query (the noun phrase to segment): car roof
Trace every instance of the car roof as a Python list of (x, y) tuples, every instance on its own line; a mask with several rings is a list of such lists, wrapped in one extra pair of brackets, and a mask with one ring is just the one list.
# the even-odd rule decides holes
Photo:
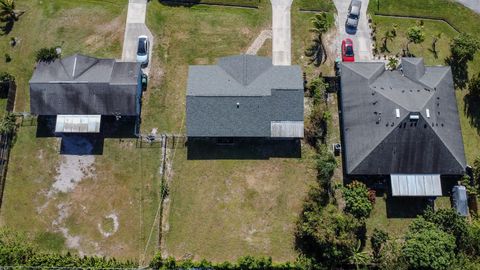
[(358, 15), (360, 12), (360, 6), (352, 6), (351, 11), (350, 13), (353, 14)]

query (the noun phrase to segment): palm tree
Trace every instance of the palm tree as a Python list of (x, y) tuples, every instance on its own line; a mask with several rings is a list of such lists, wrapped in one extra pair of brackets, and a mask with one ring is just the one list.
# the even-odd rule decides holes
[(386, 31), (384, 35), (381, 40), (382, 40), (382, 43), (381, 52), (391, 52), (388, 50), (387, 43), (389, 41), (393, 41), (393, 39), (395, 36), (394, 32), (389, 30), (390, 31)]
[(367, 253), (363, 251), (362, 250), (361, 241), (358, 241), (357, 247), (356, 248), (352, 248), (352, 254), (349, 258), (349, 262), (354, 265), (355, 265), (356, 269), (359, 270), (360, 268), (360, 266), (366, 266), (369, 261), (369, 257)]
[(14, 0), (0, 0), (0, 17), (2, 21), (9, 21), (16, 20), (18, 19), (17, 14), (15, 10), (15, 4)]
[(316, 14), (312, 19), (313, 28), (310, 29), (310, 31), (316, 33), (317, 37), (313, 39), (313, 44), (306, 55), (312, 57), (312, 62), (314, 62), (318, 65), (325, 62), (327, 60), (327, 56), (325, 48), (322, 39), (322, 35), (328, 31), (332, 24), (328, 18), (326, 12), (321, 12), (323, 13)]
[(433, 36), (431, 52), (433, 53), (435, 58), (438, 58), (438, 53), (436, 49), (436, 45), (439, 40), (441, 39), (442, 35), (442, 33), (441, 32), (437, 33), (437, 34)]

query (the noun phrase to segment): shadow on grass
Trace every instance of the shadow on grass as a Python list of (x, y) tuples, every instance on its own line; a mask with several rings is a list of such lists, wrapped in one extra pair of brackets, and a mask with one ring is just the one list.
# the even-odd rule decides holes
[(424, 212), (429, 206), (433, 208), (433, 203), (428, 198), (424, 197), (399, 197), (387, 196), (386, 202), (387, 218), (415, 218), (419, 215), (423, 214)]
[(55, 133), (56, 116), (38, 116), (37, 121), (37, 128), (36, 135), (38, 138), (53, 137), (58, 137), (62, 139), (60, 150), (60, 154), (71, 155), (103, 155), (104, 138), (136, 138), (137, 118), (135, 117), (123, 117), (118, 120), (112, 116), (103, 116), (101, 124), (100, 133)]
[(464, 61), (460, 61), (456, 60), (452, 57), (449, 57), (445, 59), (445, 63), (451, 67), (454, 83), (455, 87), (458, 88), (462, 88), (462, 89), (466, 87), (468, 80), (468, 62)]
[(229, 139), (223, 140), (200, 138), (189, 138), (187, 145), (188, 149), (187, 152), (189, 160), (203, 160), (240, 159), (238, 160), (251, 159), (257, 160), (259, 159), (280, 158), (301, 158), (301, 147), (300, 140), (273, 140), (253, 138), (245, 139)]
[(10, 19), (8, 20), (3, 20), (1, 21), (2, 25), (0, 26), (1, 34), (2, 35), (7, 35), (12, 31), (15, 21)]
[(480, 99), (474, 97), (470, 94), (466, 94), (464, 97), (464, 101), (465, 105), (464, 112), (469, 120), (470, 124), (475, 128), (477, 129), (477, 133), (480, 132), (480, 108), (479, 103), (480, 105)]

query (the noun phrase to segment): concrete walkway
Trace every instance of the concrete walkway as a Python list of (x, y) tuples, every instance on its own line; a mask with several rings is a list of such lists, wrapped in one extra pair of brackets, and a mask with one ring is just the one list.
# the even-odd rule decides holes
[(272, 36), (273, 34), (272, 43), (272, 59), (273, 65), (291, 65), (291, 5), (294, 0), (270, 0), (272, 7)]
[(338, 32), (336, 43), (337, 53), (337, 57), (341, 58), (341, 43), (343, 39), (348, 38), (352, 39), (354, 47), (355, 59), (356, 62), (365, 62), (372, 61), (374, 58), (372, 52), (372, 45), (370, 33), (371, 33), (371, 29), (369, 28), (367, 15), (366, 13), (369, 2), (369, 0), (362, 0), (361, 13), (359, 22), (356, 33), (347, 33), (345, 26), (346, 21), (348, 13), (348, 8), (350, 4), (351, 0), (334, 0), (335, 5), (338, 13), (336, 17), (336, 24)]
[(269, 30), (263, 30), (257, 37), (247, 50), (246, 53), (247, 54), (252, 55), (256, 55), (261, 47), (262, 47), (264, 43), (267, 39), (272, 38), (272, 30), (268, 29)]
[(480, 0), (455, 0), (458, 2), (462, 4), (468, 8), (479, 14), (480, 14)]
[(148, 67), (144, 69), (144, 73), (148, 73), (151, 65), (152, 55), (152, 50), (154, 43), (153, 35), (152, 34), (145, 24), (146, 13), (147, 5), (147, 0), (129, 0), (127, 18), (124, 39), (122, 55), (122, 61), (128, 62), (132, 62), (136, 61), (136, 55), (138, 43), (138, 36), (143, 35), (148, 36), (150, 42), (149, 59), (149, 63)]

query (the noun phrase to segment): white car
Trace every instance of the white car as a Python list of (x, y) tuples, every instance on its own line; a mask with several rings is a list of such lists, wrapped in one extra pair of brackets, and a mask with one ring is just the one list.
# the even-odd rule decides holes
[(148, 65), (149, 55), (149, 44), (148, 37), (143, 35), (138, 37), (137, 59), (137, 63), (138, 62), (142, 64), (142, 66), (144, 66)]

